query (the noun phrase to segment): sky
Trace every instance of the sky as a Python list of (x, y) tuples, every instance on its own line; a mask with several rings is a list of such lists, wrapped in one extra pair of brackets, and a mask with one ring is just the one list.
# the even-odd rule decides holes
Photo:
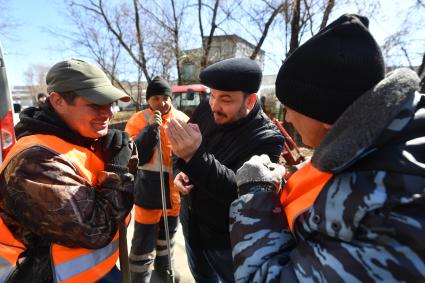
[[(12, 33), (12, 39), (8, 37), (0, 36), (0, 42), (5, 53), (5, 61), (9, 77), (9, 81), (12, 86), (23, 85), (27, 82), (24, 74), (30, 65), (40, 64), (50, 66), (57, 62), (71, 57), (75, 57), (73, 50), (64, 50), (63, 39), (56, 36), (47, 30), (59, 31), (66, 29), (70, 22), (64, 15), (65, 6), (61, 0), (16, 0), (14, 1), (6, 1), (10, 18), (20, 24)], [(398, 17), (412, 0), (404, 0), (400, 1), (390, 0), (383, 0), (382, 11), (379, 11), (380, 15), (378, 21), (371, 21), (370, 29), (379, 44), (382, 44), (386, 36), (395, 31), (401, 23), (400, 17)], [(265, 73), (276, 73), (278, 69), (278, 65), (274, 64), (269, 66), (265, 65)], [(421, 54), (423, 54), (425, 44), (422, 45), (417, 55), (414, 59), (414, 65), (420, 64)], [(333, 12), (330, 22), (344, 12), (353, 12), (349, 10), (337, 11)], [(264, 48), (267, 48), (274, 43), (270, 40), (265, 43)]]

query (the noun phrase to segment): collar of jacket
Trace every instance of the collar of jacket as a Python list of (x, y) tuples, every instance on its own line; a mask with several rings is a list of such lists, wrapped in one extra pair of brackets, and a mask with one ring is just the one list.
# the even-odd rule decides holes
[(22, 111), (19, 116), (20, 122), (15, 127), (15, 132), (17, 139), (29, 135), (40, 134), (53, 135), (71, 143), (90, 149), (94, 141), (92, 138), (85, 138), (69, 128), (66, 124), (49, 105), (43, 105), (42, 108), (29, 107)]
[(257, 99), (254, 106), (247, 116), (236, 121), (232, 123), (221, 125), (217, 125), (218, 128), (226, 131), (234, 129), (249, 122), (250, 121), (257, 115), (261, 108), (260, 105)]
[[(383, 142), (380, 138), (383, 131), (387, 128), (392, 126), (394, 120), (398, 115), (406, 121), (403, 125), (396, 125), (404, 127), (414, 114), (416, 106), (418, 102), (415, 98), (415, 93), (419, 87), (419, 79), (415, 72), (409, 69), (401, 68), (390, 73), (372, 89), (366, 92), (347, 109), (335, 123), (318, 148), (316, 149), (312, 158), (312, 162), (315, 167), (325, 172), (337, 173), (347, 168), (357, 160), (374, 150)], [(402, 128), (392, 132), (396, 135)], [(406, 110), (408, 114), (406, 118)], [(399, 115), (402, 111), (403, 115)]]

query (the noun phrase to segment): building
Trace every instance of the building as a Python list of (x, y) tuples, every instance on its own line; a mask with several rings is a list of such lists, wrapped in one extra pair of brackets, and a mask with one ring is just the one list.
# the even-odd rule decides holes
[[(225, 59), (234, 58), (249, 58), (255, 49), (255, 46), (244, 39), (236, 35), (219, 35), (212, 38), (210, 51), (208, 56), (207, 65), (209, 65)], [(192, 49), (183, 51), (182, 69), (182, 81), (185, 83), (191, 83), (198, 82), (198, 78), (201, 66), (201, 60), (203, 53), (203, 48)], [(261, 68), (264, 69), (265, 51), (260, 50), (256, 59)], [(204, 44), (208, 38), (204, 37)]]
[(12, 90), (12, 96), (13, 102), (19, 104), (24, 108), (32, 106), (35, 104), (35, 96), (31, 90), (32, 89), (28, 86), (14, 86)]

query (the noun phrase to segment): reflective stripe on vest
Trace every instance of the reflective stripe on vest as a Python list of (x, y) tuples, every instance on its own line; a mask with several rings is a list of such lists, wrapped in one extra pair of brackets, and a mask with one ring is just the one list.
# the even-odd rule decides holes
[(317, 169), (309, 162), (293, 174), (289, 179), (283, 189), (281, 197), (281, 202), (284, 208), (288, 223), (292, 232), (296, 218), (302, 213), (312, 206), (314, 202), (326, 183), (328, 182), (333, 175), (329, 173), (322, 172)]
[[(118, 259), (118, 231), (113, 241), (106, 246), (99, 249), (71, 248), (56, 244), (52, 244), (51, 251), (54, 278), (55, 282), (77, 283), (78, 282), (94, 282), (100, 279), (108, 273), (115, 265)], [(21, 138), (10, 151), (1, 167), (0, 172), (4, 169), (9, 161), (17, 154), (22, 151), (34, 146), (39, 146), (47, 149), (68, 161), (73, 168), (92, 185), (97, 184), (97, 172), (104, 170), (104, 162), (100, 159), (90, 150), (67, 142), (57, 137), (49, 135), (33, 135)], [(8, 245), (13, 244), (18, 244), (17, 248), (9, 246), (11, 254), (8, 262), (12, 264), (12, 272), (14, 268), (19, 255), (23, 250), (23, 244), (16, 240), (13, 236), (5, 224), (1, 220), (0, 227), (0, 242)], [(0, 245), (1, 248), (0, 253), (4, 259), (7, 255), (6, 250), (4, 245)], [(1, 269), (0, 278), (7, 277), (10, 271)], [(7, 238), (7, 232), (11, 237)]]
[[(110, 271), (110, 264), (115, 265), (116, 261), (117, 261), (114, 256), (118, 257), (119, 242), (118, 238), (101, 249), (95, 250), (91, 252), (71, 260), (66, 261), (62, 263), (55, 263), (54, 269), (56, 278), (56, 282), (87, 282), (87, 273), (95, 273), (93, 277), (97, 277), (100, 278)], [(95, 268), (99, 270), (92, 270), (92, 262), (96, 262), (101, 264), (106, 262), (106, 266), (101, 266), (97, 265)], [(64, 252), (59, 250), (55, 250), (58, 252)], [(53, 249), (51, 253), (55, 252)], [(113, 261), (109, 263), (108, 261)]]

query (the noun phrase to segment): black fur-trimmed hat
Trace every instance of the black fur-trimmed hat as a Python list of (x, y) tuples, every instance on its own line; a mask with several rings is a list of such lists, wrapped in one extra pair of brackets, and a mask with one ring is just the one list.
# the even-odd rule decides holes
[(369, 22), (366, 17), (352, 14), (345, 14), (330, 24), (294, 51), (285, 61), (279, 71), (276, 81), (276, 94), (279, 100), (286, 106), (300, 113), (315, 119), (332, 125), (348, 107), (359, 97), (368, 90), (374, 87), (385, 76), (385, 69), (383, 57), (379, 47), (368, 29)]
[(256, 93), (260, 87), (262, 76), (262, 72), (258, 64), (253, 60), (245, 58), (232, 58), (230, 59), (226, 59), (211, 65), (204, 69), (200, 74), (201, 83), (213, 89), (225, 91), (242, 91), (248, 93)]
[(167, 81), (161, 77), (156, 75), (148, 85), (146, 91), (146, 100), (148, 100), (151, 96), (158, 95), (167, 95), (171, 97), (171, 89)]

